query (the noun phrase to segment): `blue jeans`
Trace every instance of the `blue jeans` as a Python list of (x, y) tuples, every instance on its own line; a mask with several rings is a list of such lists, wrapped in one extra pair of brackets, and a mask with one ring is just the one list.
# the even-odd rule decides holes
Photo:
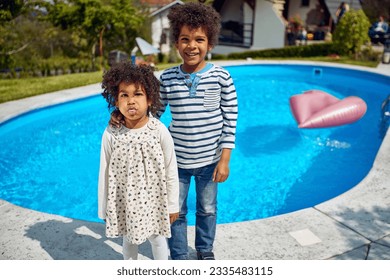
[(212, 176), (217, 163), (215, 163), (204, 167), (192, 169), (183, 169), (179, 168), (179, 190), (180, 194), (179, 201), (180, 209), (179, 218), (172, 224), (171, 229), (172, 236), (168, 241), (170, 249), (171, 257), (173, 260), (188, 259), (187, 221), (187, 200), (191, 177), (195, 176), (196, 194), (196, 216), (195, 239), (195, 249), (199, 252), (212, 252), (216, 229), (217, 195), (217, 183), (212, 181)]

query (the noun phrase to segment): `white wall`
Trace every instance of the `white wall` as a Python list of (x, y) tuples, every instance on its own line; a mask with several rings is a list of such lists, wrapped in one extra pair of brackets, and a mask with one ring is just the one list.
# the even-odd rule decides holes
[(234, 52), (240, 52), (248, 50), (257, 50), (271, 48), (280, 48), (284, 47), (285, 35), (285, 23), (282, 17), (271, 2), (262, 0), (256, 0), (256, 10), (254, 14), (251, 8), (244, 2), (243, 8), (238, 10), (237, 4), (242, 3), (238, 0), (236, 5), (230, 2), (229, 9), (224, 11), (231, 15), (235, 13), (237, 18), (243, 11), (243, 23), (249, 23), (253, 22), (253, 42), (250, 48), (217, 45), (212, 52), (216, 54), (228, 54)]
[(210, 52), (213, 54), (227, 54), (237, 52), (242, 52), (250, 50), (247, 48), (231, 46), (218, 45)]
[[(253, 30), (254, 30), (252, 47), (248, 49), (244, 48), (225, 46), (221, 46), (217, 45), (212, 51), (212, 53), (221, 54), (226, 54), (239, 51), (273, 48), (279, 48), (284, 47), (285, 29), (285, 24), (282, 18), (271, 2), (262, 0), (256, 0), (256, 10), (254, 14), (251, 8), (247, 4), (240, 1), (229, 1), (229, 5), (224, 5), (222, 13), (225, 19), (234, 19), (240, 22), (247, 23), (254, 22)], [(159, 44), (162, 31), (165, 28), (169, 28), (169, 23), (166, 16), (169, 11), (165, 11), (154, 17), (152, 21), (152, 45), (157, 48), (160, 48)], [(169, 44), (164, 44), (160, 50), (163, 53), (169, 53)], [(169, 42), (169, 38), (167, 38), (167, 42)]]
[(311, 0), (308, 7), (302, 7), (301, 5), (301, 1), (297, 0), (293, 1), (290, 1), (289, 6), (289, 17), (293, 17), (298, 15), (303, 21), (305, 24), (306, 20), (307, 14), (310, 10), (315, 9), (318, 4), (319, 6), (319, 1), (317, 0)]
[(160, 49), (161, 53), (165, 53), (163, 54), (169, 53), (169, 43), (170, 41), (169, 34), (168, 32), (167, 37), (166, 44), (162, 44), (161, 49), (160, 48), (160, 41), (161, 35), (164, 29), (169, 29), (169, 22), (167, 17), (168, 11), (168, 10), (161, 13), (160, 13), (152, 18), (152, 24), (151, 28), (152, 32), (152, 40), (151, 44), (155, 47), (159, 49)]
[(276, 10), (271, 2), (262, 0), (256, 0), (256, 7), (254, 29), (254, 37), (253, 44), (251, 48), (252, 49), (280, 48), (284, 47), (285, 29), (285, 25), (284, 21)]
[(248, 29), (250, 25), (247, 24), (252, 24), (254, 21), (254, 13), (251, 7), (245, 2), (243, 4), (243, 13), (244, 35), (244, 44), (249, 46), (250, 42), (246, 42), (250, 40), (250, 30), (246, 30)]
[(238, 22), (243, 22), (242, 11), (242, 0), (238, 0), (233, 1), (226, 1), (222, 8), (220, 12), (221, 15), (223, 15), (222, 21), (230, 20), (234, 20), (233, 19)]

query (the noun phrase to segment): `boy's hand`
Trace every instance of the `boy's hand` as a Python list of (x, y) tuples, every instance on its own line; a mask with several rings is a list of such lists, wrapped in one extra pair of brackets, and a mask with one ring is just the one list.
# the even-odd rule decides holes
[(171, 225), (172, 224), (178, 219), (179, 215), (179, 213), (170, 213), (169, 215)]
[(231, 152), (231, 149), (224, 148), (222, 151), (221, 157), (213, 173), (213, 175), (212, 180), (215, 182), (225, 182), (227, 179), (229, 175), (229, 164)]
[(122, 126), (120, 125), (125, 123), (123, 116), (120, 112), (119, 110), (116, 110), (112, 112), (111, 115), (109, 122), (110, 125), (114, 126), (120, 128), (118, 127)]
[(216, 182), (225, 182), (227, 179), (229, 175), (229, 170), (228, 163), (224, 161), (219, 161), (214, 171), (213, 176), (213, 181)]

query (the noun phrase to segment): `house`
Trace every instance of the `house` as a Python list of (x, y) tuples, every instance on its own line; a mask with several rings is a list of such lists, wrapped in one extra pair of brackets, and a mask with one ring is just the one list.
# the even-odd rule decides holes
[[(214, 0), (213, 7), (220, 13), (222, 20), (222, 26), (221, 35), (218, 46), (214, 48), (213, 53), (224, 54), (248, 50), (255, 50), (271, 48), (281, 48), (285, 46), (286, 31), (286, 26), (289, 20), (296, 20), (311, 33), (314, 40), (324, 40), (326, 33), (333, 31), (336, 11), (341, 2), (338, 0)], [(346, 1), (352, 9), (361, 9), (361, 5), (359, 0), (350, 0)]]
[[(181, 1), (176, 1), (170, 1), (170, 3), (164, 5), (158, 8), (153, 10), (150, 15), (151, 21), (151, 28), (152, 32), (151, 36), (152, 40), (151, 44), (155, 47), (159, 49), (163, 54), (169, 54), (171, 44), (170, 41), (169, 22), (167, 16), (170, 8), (176, 5), (180, 5), (185, 4)], [(159, 2), (158, 0), (154, 2)]]
[(140, 3), (145, 6), (148, 7), (150, 12), (153, 12), (169, 4), (175, 0), (140, 0)]
[[(286, 0), (284, 6), (283, 15), (286, 20), (290, 20), (294, 18), (297, 18), (301, 20), (303, 25), (307, 30), (310, 33), (314, 34), (314, 39), (323, 40), (326, 32), (333, 32), (335, 26), (336, 12), (339, 6), (342, 1), (338, 0)], [(350, 0), (345, 2), (349, 5), (350, 9), (354, 9), (356, 10), (362, 8), (359, 0)]]
[(221, 21), (222, 28), (218, 46), (214, 48), (213, 53), (225, 54), (235, 52), (257, 49), (276, 48), (284, 46), (285, 21), (282, 15), (283, 5), (285, 1), (276, 0), (272, 1), (258, 0), (215, 0), (212, 5), (221, 15)]
[[(334, 28), (334, 22), (336, 11), (341, 2), (338, 0), (214, 0), (212, 5), (221, 16), (221, 32), (218, 45), (213, 49), (212, 53), (217, 54), (225, 54), (249, 50), (258, 50), (272, 48), (283, 48), (286, 44), (286, 25), (291, 20), (298, 20), (312, 35), (314, 40), (323, 40), (327, 32), (331, 32)], [(152, 24), (152, 45), (157, 48), (163, 53), (168, 54), (170, 49), (169, 28), (169, 23), (167, 17), (169, 10), (172, 6), (183, 4), (182, 1), (171, 1), (143, 0), (147, 2), (155, 2), (160, 5), (153, 9), (150, 15)], [(351, 9), (361, 9), (361, 5), (359, 0), (346, 0)]]

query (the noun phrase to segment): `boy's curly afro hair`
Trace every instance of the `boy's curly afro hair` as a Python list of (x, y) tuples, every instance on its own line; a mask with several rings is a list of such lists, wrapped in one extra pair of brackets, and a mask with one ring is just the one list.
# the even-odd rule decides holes
[(172, 31), (172, 40), (175, 44), (178, 41), (181, 29), (185, 25), (192, 29), (203, 28), (206, 34), (210, 45), (214, 46), (217, 44), (221, 26), (220, 20), (221, 21), (219, 13), (212, 7), (204, 4), (194, 2), (190, 2), (183, 5), (177, 5), (171, 8), (169, 12), (168, 17), (170, 23), (170, 27)]
[(153, 67), (146, 65), (134, 65), (129, 61), (125, 61), (117, 64), (103, 75), (102, 87), (103, 89), (102, 95), (107, 101), (109, 110), (115, 108), (119, 93), (119, 86), (121, 83), (130, 84), (134, 84), (138, 87), (144, 88), (147, 96), (147, 100), (151, 101), (150, 112), (154, 117), (161, 106), (159, 94), (160, 86), (159, 80), (155, 76)]

